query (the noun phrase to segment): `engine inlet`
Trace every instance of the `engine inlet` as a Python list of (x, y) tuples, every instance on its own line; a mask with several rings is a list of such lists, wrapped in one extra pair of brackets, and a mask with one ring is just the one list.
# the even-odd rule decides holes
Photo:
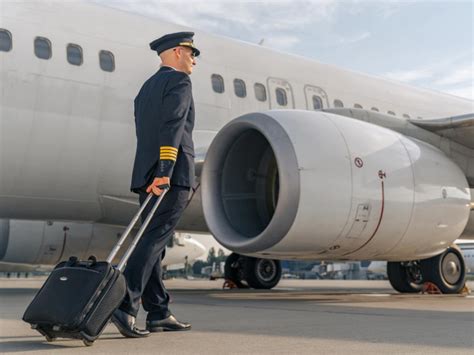
[(289, 137), (279, 123), (271, 117), (262, 113), (252, 113), (235, 119), (219, 131), (207, 153), (202, 175), (202, 196), (204, 212), (207, 224), (214, 236), (225, 246), (233, 250), (248, 253), (267, 249), (282, 239), (292, 224), (296, 213), (299, 197), (299, 175), (295, 153)]

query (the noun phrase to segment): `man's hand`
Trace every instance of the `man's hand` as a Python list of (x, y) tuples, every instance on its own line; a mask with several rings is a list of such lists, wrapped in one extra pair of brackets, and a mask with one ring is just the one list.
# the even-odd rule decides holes
[(169, 188), (170, 186), (170, 178), (168, 177), (155, 177), (153, 181), (148, 187), (146, 191), (148, 193), (152, 192), (157, 196), (161, 195), (162, 192), (165, 187)]

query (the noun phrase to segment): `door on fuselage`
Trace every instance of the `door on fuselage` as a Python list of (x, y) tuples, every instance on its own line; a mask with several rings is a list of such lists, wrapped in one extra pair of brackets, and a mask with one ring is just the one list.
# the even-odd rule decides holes
[(268, 78), (267, 81), (269, 96), (270, 109), (294, 109), (294, 101), (293, 92), (291, 86), (287, 80), (276, 78)]
[(328, 97), (325, 91), (319, 87), (311, 85), (306, 85), (304, 89), (305, 90), (306, 104), (306, 108), (309, 110), (320, 110), (329, 107)]

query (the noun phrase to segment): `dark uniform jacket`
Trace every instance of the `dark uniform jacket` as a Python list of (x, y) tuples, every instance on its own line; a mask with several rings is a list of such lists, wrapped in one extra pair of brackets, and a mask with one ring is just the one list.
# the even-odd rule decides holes
[(186, 73), (175, 70), (169, 67), (164, 66), (145, 82), (135, 100), (135, 119), (137, 142), (137, 146), (132, 176), (131, 190), (135, 192), (147, 187), (152, 182), (154, 177), (169, 176), (171, 185), (194, 187), (194, 147), (192, 139), (192, 132), (194, 125), (194, 105), (190, 78)]

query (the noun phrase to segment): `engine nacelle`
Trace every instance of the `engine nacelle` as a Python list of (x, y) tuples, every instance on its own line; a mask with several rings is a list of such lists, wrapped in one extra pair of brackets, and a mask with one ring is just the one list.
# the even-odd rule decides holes
[(439, 150), (425, 143), (408, 138), (391, 130), (364, 122), (324, 112), (282, 110), (243, 115), (227, 124), (216, 136), (208, 151), (202, 173), (202, 197), (205, 219), (212, 234), (227, 248), (239, 253), (277, 258), (370, 260), (410, 260), (432, 256), (442, 251), (460, 236), (469, 218), (470, 193), (464, 173)]

